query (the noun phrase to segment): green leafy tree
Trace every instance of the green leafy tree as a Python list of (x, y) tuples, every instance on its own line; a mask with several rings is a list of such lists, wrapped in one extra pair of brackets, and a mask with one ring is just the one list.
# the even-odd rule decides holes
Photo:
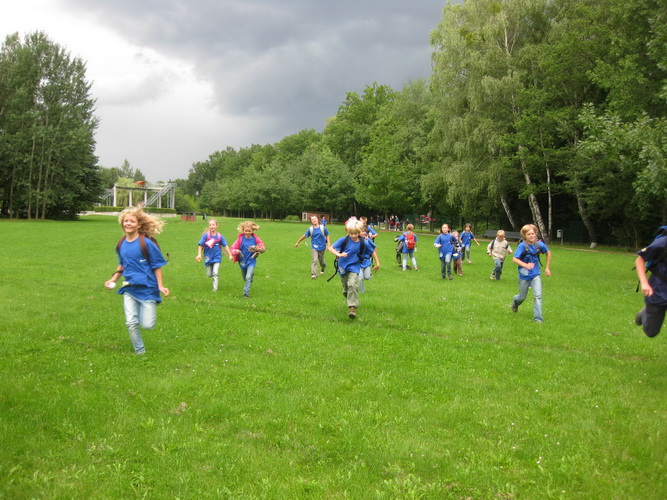
[(60, 46), (54, 43), (42, 31), (27, 35), (22, 42), (16, 34), (7, 37), (0, 52), (0, 127), (2, 139), (0, 143), (0, 180), (2, 184), (2, 212), (10, 216), (24, 215), (29, 218), (63, 217), (72, 218), (82, 209), (96, 201), (101, 190), (99, 174), (94, 153), (94, 131), (97, 126), (97, 120), (94, 115), (94, 101), (90, 96), (90, 86), (85, 77), (85, 65), (79, 58), (73, 58)]
[(296, 162), (295, 175), (295, 183), (298, 187), (297, 198), (299, 202), (298, 210), (327, 211), (333, 214), (349, 211), (353, 205), (354, 197), (354, 180), (351, 172), (341, 159), (337, 156), (325, 145), (321, 143), (313, 143)]
[(434, 121), (431, 143), (441, 161), (442, 174), (431, 176), (447, 183), (447, 192), (449, 204), (461, 206), (467, 211), (475, 211), (477, 201), (484, 199), (487, 192), (498, 196), (509, 220), (513, 221), (508, 199), (518, 193), (509, 191), (524, 183), (532, 217), (543, 233), (547, 234), (536, 193), (533, 187), (535, 174), (526, 160), (526, 144), (508, 142), (516, 130), (516, 124), (522, 118), (521, 95), (526, 87), (523, 52), (542, 35), (544, 0), (523, 0), (519, 1), (482, 1), (468, 2), (462, 5), (448, 5), (445, 9), (442, 21), (430, 37), (435, 48), (434, 71), (431, 88), (435, 98)]
[(421, 151), (426, 141), (430, 127), (429, 112), (430, 102), (428, 90), (424, 81), (418, 81), (405, 86), (403, 90), (394, 94), (394, 98), (382, 107), (372, 128), (369, 144), (362, 151), (363, 162), (358, 177), (358, 185), (356, 191), (357, 200), (372, 209), (381, 212), (387, 217), (392, 212), (407, 213), (421, 210), (423, 206), (420, 187), (420, 177), (425, 171)]
[(379, 115), (381, 107), (391, 101), (394, 95), (393, 90), (388, 86), (375, 84), (367, 86), (361, 96), (355, 92), (348, 92), (344, 103), (340, 106), (336, 116), (329, 120), (323, 132), (323, 140), (330, 150), (340, 158), (356, 176), (361, 166), (363, 149), (370, 141), (372, 128)]

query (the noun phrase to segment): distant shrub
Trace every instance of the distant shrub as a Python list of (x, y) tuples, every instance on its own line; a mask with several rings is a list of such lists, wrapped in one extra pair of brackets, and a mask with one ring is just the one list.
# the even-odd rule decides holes
[[(99, 206), (88, 207), (88, 210), (93, 212), (100, 213), (109, 213), (118, 212), (122, 211), (125, 207)], [(177, 214), (175, 209), (164, 208), (148, 207), (143, 210), (148, 213), (163, 214)]]

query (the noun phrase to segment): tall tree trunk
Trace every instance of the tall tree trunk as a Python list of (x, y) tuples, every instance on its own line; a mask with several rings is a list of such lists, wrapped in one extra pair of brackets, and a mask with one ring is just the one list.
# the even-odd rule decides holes
[(501, 203), (504, 209), (511, 226), (514, 231), (519, 231), (519, 227), (518, 227), (514, 218), (511, 212), (509, 204), (507, 200), (506, 194), (502, 193), (500, 196)]
[[(48, 193), (52, 186), (54, 175), (52, 167), (51, 169), (55, 147), (60, 143), (59, 139), (59, 135), (64, 116), (64, 113), (61, 113), (58, 122), (52, 135), (53, 139), (51, 141), (46, 160), (42, 195), (41, 212), (41, 218), (45, 220), (45, 216)], [(47, 118), (47, 124), (48, 122), (48, 116)]]
[(547, 200), (548, 206), (547, 225), (547, 231), (550, 236), (552, 235), (553, 225), (553, 206), (552, 201), (551, 178), (551, 172), (547, 158), (545, 152), (544, 137), (542, 128), (540, 126), (540, 145), (544, 162), (545, 169), (547, 181)]
[(30, 157), (29, 166), (29, 173), (27, 187), (28, 191), (27, 212), (27, 218), (30, 219), (32, 218), (32, 180), (33, 172), (34, 160), (36, 145), (36, 137), (34, 131), (33, 133), (32, 148)]
[(548, 206), (548, 227), (547, 231), (550, 236), (552, 235), (553, 227), (553, 205), (552, 201), (551, 180), (551, 173), (550, 168), (547, 167), (546, 171), (547, 177), (547, 184)]
[(523, 155), (524, 147), (519, 145), (519, 156), (522, 170), (529, 193), (528, 200), (534, 222), (535, 222), (542, 237), (546, 243), (550, 243), (550, 236), (546, 230), (537, 198), (535, 194), (531, 192), (532, 181), (528, 172)]
[(579, 214), (583, 223), (587, 230), (591, 241), (590, 247), (593, 248), (597, 247), (597, 236), (596, 231), (587, 213), (586, 205), (584, 201), (578, 188), (577, 188), (575, 192)]

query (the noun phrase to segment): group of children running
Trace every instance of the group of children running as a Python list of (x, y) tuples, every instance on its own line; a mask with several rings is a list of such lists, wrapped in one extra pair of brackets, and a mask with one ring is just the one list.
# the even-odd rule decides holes
[[(125, 278), (117, 293), (123, 295), (126, 324), (136, 355), (145, 353), (141, 330), (153, 329), (156, 321), (156, 307), (161, 301), (161, 296), (169, 296), (169, 290), (163, 285), (162, 268), (167, 263), (154, 237), (164, 228), (162, 221), (155, 219), (135, 206), (122, 211), (118, 219), (125, 236), (117, 243), (118, 267), (105, 286), (112, 290), (121, 276)], [(311, 278), (315, 279), (326, 270), (325, 251), (336, 256), (336, 271), (340, 278), (350, 318), (355, 320), (359, 304), (359, 294), (364, 292), (364, 283), (381, 267), (374, 240), (378, 233), (367, 225), (365, 218), (350, 218), (345, 225), (347, 234), (331, 244), (329, 230), (313, 215), (310, 226), (293, 246), (297, 247), (305, 238), (311, 238)], [(258, 256), (266, 250), (265, 244), (256, 233), (260, 226), (251, 221), (242, 222), (237, 228), (238, 236), (230, 248), (224, 236), (218, 232), (218, 222), (210, 218), (207, 231), (200, 236), (196, 261), (204, 260), (207, 276), (212, 279), (212, 290), (218, 291), (219, 269), (224, 254), (230, 261), (238, 262), (244, 283), (243, 297), (248, 299)], [(543, 322), (542, 311), (541, 254), (547, 256), (543, 271), (547, 277), (551, 275), (551, 253), (545, 243), (537, 239), (537, 227), (529, 224), (522, 227), (520, 233), (522, 239), (513, 255), (512, 261), (518, 266), (519, 290), (509, 306), (514, 313), (526, 299), (529, 288), (533, 291), (533, 317), (535, 322)], [(441, 278), (452, 280), (452, 263), (455, 274), (462, 275), (461, 262), (465, 257), (470, 264), (470, 242), (478, 243), (468, 223), (461, 235), (456, 231), (450, 232), (449, 224), (443, 224), (434, 244), (441, 259)], [(647, 298), (646, 307), (637, 315), (636, 324), (643, 324), (652, 336), (657, 334), (664, 319), (664, 304), (657, 313), (652, 298), (654, 288), (662, 292), (660, 286), (643, 276), (637, 267), (642, 289)], [(505, 259), (513, 252), (501, 229), (487, 247), (487, 254), (493, 259), (494, 265), (490, 280), (500, 280)], [(412, 269), (418, 270), (415, 252), (418, 239), (412, 224), (408, 224), (405, 232), (395, 238), (401, 249), (401, 263), (403, 271), (408, 270), (408, 259), (412, 264)], [(638, 262), (650, 251), (644, 249), (639, 253)], [(666, 246), (665, 237), (660, 245)]]
[[(148, 215), (140, 207), (131, 207), (122, 211), (118, 219), (124, 233), (116, 248), (119, 264), (112, 277), (103, 284), (109, 289), (115, 289), (121, 276), (125, 278), (117, 293), (123, 295), (126, 324), (135, 354), (144, 354), (145, 350), (141, 330), (150, 330), (155, 326), (157, 305), (162, 301), (161, 296), (168, 297), (169, 291), (162, 283), (162, 269), (167, 263), (154, 237), (163, 230), (163, 222)], [(218, 231), (218, 222), (214, 219), (209, 219), (208, 230), (203, 233), (199, 241), (196, 261), (201, 262), (203, 253), (207, 276), (213, 280), (213, 292), (218, 291), (219, 269), (223, 253), (232, 261), (238, 262), (244, 282), (243, 297), (248, 299), (255, 269), (257, 256), (266, 250), (264, 243), (255, 232), (259, 227), (256, 223), (249, 221), (243, 222), (237, 227), (238, 236), (230, 249), (225, 238)]]

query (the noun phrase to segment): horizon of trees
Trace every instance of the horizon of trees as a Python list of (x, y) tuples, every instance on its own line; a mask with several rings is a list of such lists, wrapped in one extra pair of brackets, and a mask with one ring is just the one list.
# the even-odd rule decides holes
[[(185, 211), (204, 210), (224, 214), (252, 213), (275, 219), (305, 211), (326, 211), (344, 217), (351, 214), (439, 214), (491, 219), (514, 231), (527, 222), (534, 222), (547, 242), (558, 229), (576, 221), (585, 229), (588, 242), (618, 243), (637, 247), (667, 220), (667, 5), (657, 0), (468, 0), (460, 4), (447, 4), (436, 28), (431, 33), (432, 73), (428, 81), (412, 81), (398, 91), (374, 81), (361, 92), (350, 92), (321, 132), (306, 129), (270, 144), (220, 150), (192, 166), (186, 179), (178, 179), (177, 207)], [(16, 36), (7, 38), (0, 59), (0, 192), (3, 215), (42, 217), (68, 213), (88, 202), (112, 179), (142, 177), (142, 173), (96, 167), (93, 135), (96, 124), (84, 66), (38, 32), (21, 43)], [(70, 88), (78, 90), (73, 99), (56, 100)], [(52, 71), (50, 61), (62, 61), (63, 73)], [(70, 198), (55, 193), (62, 183)], [(70, 114), (62, 112), (74, 101)]]
[(271, 216), (320, 210), (346, 215), (358, 213), (426, 213), (489, 217), (516, 231), (527, 221), (534, 222), (547, 242), (567, 221), (580, 220), (591, 244), (617, 242), (637, 246), (667, 220), (667, 6), (656, 0), (472, 0), (444, 7), (442, 19), (431, 34), (433, 71), (429, 82), (414, 80), (398, 91), (374, 82), (361, 93), (350, 92), (321, 133), (305, 129), (274, 144), (214, 152), (206, 161), (195, 163), (178, 187), (202, 208), (220, 213), (258, 211)]

